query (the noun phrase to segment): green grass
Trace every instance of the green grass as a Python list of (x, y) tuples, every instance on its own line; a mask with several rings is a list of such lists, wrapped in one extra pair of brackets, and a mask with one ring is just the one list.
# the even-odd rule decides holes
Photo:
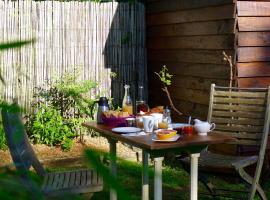
[[(163, 200), (172, 200), (177, 199), (184, 200), (189, 199), (189, 174), (184, 171), (180, 166), (177, 168), (173, 168), (165, 166), (163, 170)], [(140, 163), (133, 162), (121, 160), (118, 160), (117, 167), (117, 178), (120, 183), (124, 188), (130, 196), (130, 200), (141, 200), (141, 171), (142, 167)], [(238, 183), (230, 184), (220, 179), (215, 177), (211, 177), (211, 179), (218, 187), (242, 190), (245, 188), (243, 184)], [(103, 191), (95, 194), (92, 199), (94, 200), (109, 199), (109, 189), (106, 184)], [(151, 166), (150, 164), (149, 173), (150, 195), (150, 199), (153, 199), (154, 172), (152, 164)], [(265, 187), (268, 198), (270, 198), (270, 181), (268, 181)], [(210, 197), (205, 195), (199, 194), (199, 199), (204, 200), (213, 199)], [(207, 193), (203, 185), (199, 183), (199, 192)], [(240, 196), (244, 194), (240, 194), (237, 199), (248, 199)], [(230, 198), (219, 198), (225, 200)], [(255, 199), (259, 199), (257, 196)]]
[[(163, 200), (185, 200), (189, 199), (189, 175), (181, 166), (173, 167), (166, 165), (163, 168)], [(141, 173), (142, 167), (141, 163), (134, 162), (118, 159), (117, 162), (117, 179), (121, 185), (128, 194), (130, 200), (141, 200)], [(214, 184), (218, 188), (224, 188), (236, 190), (245, 190), (245, 184), (234, 181), (231, 184), (221, 179), (211, 175), (210, 179)], [(104, 200), (109, 199), (109, 187), (105, 184), (103, 192), (95, 193), (92, 199), (95, 200)], [(150, 199), (154, 198), (153, 194), (154, 176), (153, 164), (150, 164), (149, 171)], [(63, 171), (67, 170), (67, 164), (69, 169), (76, 169), (79, 167), (74, 167), (71, 163), (67, 163), (62, 166), (57, 165), (47, 170), (52, 171)], [(214, 199), (210, 196), (202, 195), (207, 192), (204, 186), (199, 182), (199, 200), (209, 200)], [(264, 188), (267, 196), (270, 200), (270, 180), (268, 180)], [(247, 199), (246, 193), (241, 193), (237, 195), (236, 199)], [(231, 198), (218, 198), (221, 200), (228, 200)], [(257, 197), (255, 197), (255, 200), (260, 199)], [(262, 178), (264, 175), (262, 173)]]

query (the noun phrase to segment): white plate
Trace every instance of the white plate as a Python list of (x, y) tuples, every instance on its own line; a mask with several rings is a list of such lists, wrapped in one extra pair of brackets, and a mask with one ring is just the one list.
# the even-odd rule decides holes
[(176, 128), (185, 127), (183, 126), (188, 126), (191, 124), (185, 123), (172, 123), (171, 125), (170, 123), (170, 128), (174, 129)]
[(112, 129), (113, 132), (122, 133), (130, 133), (139, 132), (142, 130), (140, 128), (132, 127), (117, 127)]
[(161, 140), (156, 137), (156, 136), (155, 134), (152, 138), (152, 141), (159, 142), (173, 142), (178, 140), (181, 136), (178, 134), (177, 134), (173, 137), (165, 140)]

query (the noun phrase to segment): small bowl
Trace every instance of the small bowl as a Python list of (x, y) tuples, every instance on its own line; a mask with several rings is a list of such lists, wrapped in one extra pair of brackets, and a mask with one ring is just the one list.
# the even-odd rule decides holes
[(131, 117), (133, 116), (123, 117), (112, 117), (108, 118), (104, 115), (102, 115), (102, 119), (105, 125), (107, 125), (113, 127), (125, 127), (126, 125), (126, 119)]

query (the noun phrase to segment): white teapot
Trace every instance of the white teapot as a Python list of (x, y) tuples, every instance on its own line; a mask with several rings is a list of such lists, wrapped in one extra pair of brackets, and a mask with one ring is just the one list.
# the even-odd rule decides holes
[(199, 135), (207, 135), (207, 132), (210, 132), (215, 129), (215, 123), (211, 123), (210, 125), (210, 123), (206, 121), (202, 121), (198, 119), (195, 119), (194, 122), (195, 122), (194, 127), (196, 131)]

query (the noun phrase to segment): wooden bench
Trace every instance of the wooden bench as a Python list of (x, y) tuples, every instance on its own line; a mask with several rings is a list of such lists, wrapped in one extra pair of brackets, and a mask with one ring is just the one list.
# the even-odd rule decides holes
[(41, 189), (43, 193), (48, 196), (54, 196), (70, 194), (80, 194), (89, 193), (89, 194), (103, 190), (103, 181), (101, 177), (92, 169), (83, 169), (71, 171), (57, 172), (47, 173), (37, 158), (28, 139), (28, 137), (25, 131), (20, 115), (12, 110), (3, 108), (2, 111), (2, 117), (5, 134), (10, 152), (15, 166), (18, 171), (26, 172), (32, 167), (43, 180), (42, 188)]

